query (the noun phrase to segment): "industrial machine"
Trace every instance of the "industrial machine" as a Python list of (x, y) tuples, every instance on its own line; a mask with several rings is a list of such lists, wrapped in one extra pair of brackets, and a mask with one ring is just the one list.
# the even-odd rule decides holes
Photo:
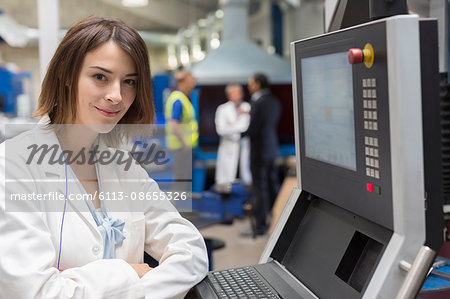
[[(401, 15), (367, 23), (292, 43), (291, 48), (297, 169), (299, 189), (294, 189), (257, 265), (249, 267), (212, 272), (195, 288), (202, 298), (231, 298), (235, 296), (254, 296), (263, 298), (415, 298), (443, 239), (441, 157), (440, 134), (433, 134), (435, 113), (439, 113), (439, 94), (436, 20), (420, 20), (416, 15)], [(439, 116), (436, 121), (439, 132)]]
[(9, 71), (8, 69), (0, 66), (0, 111), (9, 116), (30, 116), (33, 108), (30, 98), (30, 92), (29, 87), (31, 79), (31, 74), (26, 72), (21, 72), (17, 73)]

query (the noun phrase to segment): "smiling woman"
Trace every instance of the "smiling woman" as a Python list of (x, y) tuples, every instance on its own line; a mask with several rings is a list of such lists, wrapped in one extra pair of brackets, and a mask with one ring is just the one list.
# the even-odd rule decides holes
[[(108, 65), (100, 65), (100, 61), (92, 60), (93, 65), (87, 64), (90, 56), (95, 56), (105, 63), (106, 56), (102, 58), (102, 54), (116, 55), (117, 57), (110, 56), (109, 63), (114, 63), (125, 71), (129, 76), (124, 83), (132, 84), (130, 79), (134, 80), (135, 91), (136, 95), (135, 100), (130, 106), (128, 112), (120, 119), (119, 124), (152, 124), (154, 120), (154, 109), (148, 53), (145, 43), (134, 29), (117, 20), (108, 20), (95, 17), (91, 17), (81, 21), (70, 28), (65, 37), (61, 42), (50, 64), (42, 86), (42, 90), (39, 100), (39, 106), (35, 114), (37, 116), (49, 115), (52, 124), (59, 124), (70, 123), (77, 118), (77, 93), (79, 89), (78, 81), (82, 75), (83, 67), (96, 69), (92, 76), (101, 81), (108, 81), (108, 76), (125, 74), (113, 74), (113, 70), (108, 69)], [(114, 59), (120, 56), (124, 64), (116, 63)], [(68, 113), (66, 109), (70, 109), (71, 119), (67, 119)]]
[(94, 124), (111, 123), (116, 124), (123, 117), (135, 100), (136, 94), (136, 82), (137, 74), (135, 64), (131, 57), (113, 41), (108, 41), (91, 52), (87, 53), (82, 64), (78, 80), (78, 86), (77, 113), (76, 118), (72, 121), (76, 124)]
[[(115, 149), (106, 137), (116, 136), (116, 141), (122, 137), (117, 128), (123, 125), (153, 124), (154, 114), (150, 69), (146, 45), (136, 31), (118, 20), (89, 17), (74, 25), (66, 34), (55, 53), (43, 82), (38, 108), (35, 115), (42, 116), (40, 125), (0, 145), (0, 172), (6, 174), (0, 181), (0, 298), (181, 298), (206, 275), (208, 265), (205, 244), (201, 235), (191, 223), (182, 218), (159, 187), (137, 163), (131, 163), (133, 157), (127, 152)], [(143, 262), (144, 251), (157, 260), (160, 265), (153, 269)], [(121, 201), (118, 206), (105, 200)]]

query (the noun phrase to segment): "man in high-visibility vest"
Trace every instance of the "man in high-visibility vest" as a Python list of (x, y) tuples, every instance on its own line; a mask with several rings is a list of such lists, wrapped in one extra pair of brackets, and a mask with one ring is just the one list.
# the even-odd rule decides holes
[(184, 70), (179, 70), (174, 75), (178, 87), (170, 94), (165, 104), (166, 134), (166, 145), (171, 152), (174, 158), (174, 168), (175, 191), (191, 191), (192, 171), (192, 149), (198, 145), (198, 123), (196, 119), (195, 112), (190, 99), (191, 93), (197, 84), (191, 73)]

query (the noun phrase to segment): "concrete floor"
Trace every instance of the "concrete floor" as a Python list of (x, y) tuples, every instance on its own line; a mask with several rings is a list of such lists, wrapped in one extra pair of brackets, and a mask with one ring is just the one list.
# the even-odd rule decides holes
[(249, 229), (250, 224), (247, 218), (243, 219), (235, 219), (232, 225), (215, 224), (199, 230), (204, 237), (220, 239), (226, 243), (224, 248), (213, 251), (213, 270), (219, 270), (250, 265), (257, 264), (267, 242), (268, 236), (259, 236), (254, 239), (240, 236), (241, 232)]

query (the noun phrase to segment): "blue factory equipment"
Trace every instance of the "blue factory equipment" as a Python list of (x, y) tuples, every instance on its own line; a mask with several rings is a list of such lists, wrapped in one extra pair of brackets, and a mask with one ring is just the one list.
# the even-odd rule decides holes
[(30, 100), (29, 92), (26, 87), (27, 81), (31, 81), (31, 74), (27, 72), (20, 72), (18, 73), (12, 72), (6, 68), (0, 66), (0, 111), (4, 113), (9, 116), (27, 116), (19, 114), (27, 114), (31, 113)]

